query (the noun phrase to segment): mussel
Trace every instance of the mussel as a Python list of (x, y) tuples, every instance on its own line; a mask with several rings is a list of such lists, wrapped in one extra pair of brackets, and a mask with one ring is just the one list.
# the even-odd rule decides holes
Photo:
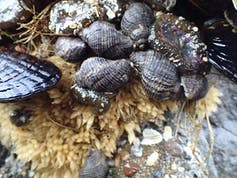
[(53, 86), (60, 80), (61, 76), (61, 72), (55, 65), (48, 61), (40, 60), (33, 56), (15, 51), (11, 50), (1, 49), (0, 52), (0, 102), (11, 102), (23, 99), (37, 93), (42, 92)]
[(128, 83), (131, 78), (132, 74), (132, 69), (131, 65), (129, 61), (124, 59), (114, 60), (110, 60), (100, 57), (91, 57), (84, 61), (77, 72), (76, 73), (76, 81), (78, 86), (99, 92), (115, 92), (126, 84)]
[(150, 32), (150, 28), (155, 19), (153, 13), (152, 9), (150, 9), (150, 7), (144, 3), (132, 3), (125, 12), (122, 18), (121, 23), (121, 28), (124, 34), (128, 35), (134, 42), (134, 48), (140, 49), (144, 49), (147, 45), (148, 41), (148, 37)]
[(133, 44), (132, 40), (128, 37), (124, 35), (113, 26), (115, 25), (108, 23), (110, 22), (102, 21), (96, 21), (87, 28), (84, 28), (81, 35), (82, 38), (97, 55), (103, 57), (110, 59), (115, 59), (124, 58), (128, 57), (132, 50), (132, 46)]

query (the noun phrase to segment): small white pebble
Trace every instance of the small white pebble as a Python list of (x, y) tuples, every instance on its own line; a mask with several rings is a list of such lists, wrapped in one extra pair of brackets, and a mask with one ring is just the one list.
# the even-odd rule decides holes
[(147, 166), (154, 166), (156, 164), (159, 157), (159, 154), (155, 151), (150, 155), (148, 157), (146, 163)]
[(170, 175), (170, 178), (177, 178), (177, 176), (175, 175)]
[(184, 172), (185, 170), (185, 168), (183, 167), (179, 167), (178, 170), (180, 172)]
[(177, 170), (177, 166), (174, 162), (171, 166), (172, 171), (173, 170)]
[(172, 138), (173, 138), (172, 133), (172, 128), (169, 126), (165, 126), (164, 128), (163, 139), (166, 141)]

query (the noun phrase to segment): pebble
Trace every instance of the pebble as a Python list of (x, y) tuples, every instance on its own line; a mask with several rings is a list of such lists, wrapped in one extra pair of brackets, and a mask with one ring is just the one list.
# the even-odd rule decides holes
[(23, 7), (26, 6), (22, 1), (16, 0), (6, 0), (8, 1), (1, 0), (0, 3), (0, 29), (6, 29), (10, 27), (16, 26), (18, 22), (19, 23), (24, 22), (30, 17), (30, 13), (26, 11)]
[(66, 37), (59, 37), (56, 42), (54, 46), (54, 50), (56, 54), (68, 62), (80, 62), (88, 58), (89, 57), (88, 52), (89, 47), (87, 46), (85, 42), (83, 42), (80, 38)]
[(153, 129), (147, 128), (143, 130), (143, 139), (141, 143), (143, 145), (152, 145), (160, 143), (163, 139), (162, 135), (157, 131)]
[(153, 172), (153, 178), (159, 178), (163, 177), (164, 173), (164, 169), (162, 168), (160, 169), (159, 169)]
[(55, 33), (58, 34), (71, 34), (76, 35), (80, 32), (82, 28), (87, 27), (93, 22), (103, 16), (102, 9), (97, 6), (94, 4), (90, 4), (85, 2), (70, 0), (67, 1), (63, 0), (65, 1), (60, 1), (53, 6), (50, 13), (50, 18), (49, 29)]
[(138, 164), (134, 163), (128, 163), (126, 164), (125, 164), (123, 168), (124, 174), (124, 175), (128, 177), (132, 177), (139, 169), (139, 168)]
[(154, 166), (156, 164), (159, 157), (159, 154), (155, 151), (150, 155), (148, 157), (146, 163), (147, 166)]
[(172, 133), (172, 128), (169, 126), (165, 126), (164, 128), (163, 139), (166, 141), (172, 138), (173, 138)]
[(180, 172), (184, 172), (185, 170), (185, 168), (183, 167), (179, 167), (178, 170)]
[(137, 137), (136, 139), (131, 147), (131, 152), (134, 156), (139, 157), (141, 157), (143, 154), (143, 149), (140, 144), (140, 141)]
[(178, 157), (182, 157), (184, 154), (183, 148), (182, 147), (178, 142), (173, 139), (171, 139), (164, 143), (165, 150), (173, 156)]

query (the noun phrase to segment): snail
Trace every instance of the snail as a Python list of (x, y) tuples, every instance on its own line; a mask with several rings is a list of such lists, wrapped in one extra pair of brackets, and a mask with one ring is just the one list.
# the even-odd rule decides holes
[(119, 89), (125, 85), (130, 81), (132, 74), (132, 69), (131, 65), (129, 61), (124, 59), (114, 60), (110, 60), (100, 57), (91, 57), (84, 61), (77, 72), (76, 73), (76, 79), (77, 85), (82, 86), (80, 87), (86, 88), (99, 92), (115, 92)]
[(18, 127), (26, 125), (30, 122), (31, 117), (32, 113), (32, 111), (24, 107), (20, 108), (18, 108), (14, 110), (10, 113), (10, 119), (11, 123)]
[(60, 80), (61, 76), (61, 72), (55, 65), (48, 61), (39, 60), (39, 59), (33, 56), (23, 53), (18, 52), (13, 50), (1, 49), (0, 52), (0, 69), (1, 67), (0, 74), (0, 102), (12, 102), (24, 99), (32, 95), (37, 93), (42, 92), (52, 87)]
[(133, 44), (132, 40), (128, 37), (124, 35), (113, 26), (115, 25), (108, 23), (110, 22), (102, 21), (97, 21), (93, 23), (88, 27), (83, 29), (82, 34), (81, 32), (81, 37), (97, 55), (103, 57), (111, 59), (115, 59), (124, 58), (128, 57), (132, 50), (132, 46)]
[(99, 151), (95, 149), (90, 150), (90, 151), (86, 160), (83, 167), (81, 168), (79, 178), (105, 178), (108, 173), (109, 168), (104, 155)]
[(67, 37), (59, 37), (56, 42), (54, 46), (54, 49), (55, 53), (68, 62), (74, 62), (74, 63), (83, 61), (89, 57), (90, 50), (86, 43), (79, 38)]
[(139, 66), (138, 72), (139, 70), (140, 72), (140, 77), (145, 90), (149, 98), (150, 98), (157, 101), (162, 100), (173, 99), (177, 99), (180, 94), (180, 83), (178, 74), (176, 69), (173, 63), (172, 63), (163, 55), (153, 50), (149, 50), (147, 51), (141, 52), (137, 52), (131, 55), (130, 59), (134, 62), (135, 66)]
[(210, 68), (208, 60), (207, 46), (202, 42), (199, 32), (198, 28), (193, 23), (189, 22), (182, 17), (178, 17), (170, 13), (165, 14), (159, 11), (156, 15), (156, 20), (155, 25), (153, 29), (153, 33), (150, 35), (149, 40), (153, 48), (158, 51), (168, 56), (170, 61), (172, 61), (178, 69), (179, 73), (185, 74), (189, 73), (194, 74), (194, 73), (205, 74), (209, 72)]
[(124, 34), (128, 35), (134, 41), (134, 45), (133, 45), (135, 49), (144, 49), (148, 44), (148, 37), (150, 32), (150, 28), (155, 19), (153, 13), (152, 9), (147, 5), (143, 3), (132, 3), (125, 12), (122, 18), (121, 23), (121, 28)]

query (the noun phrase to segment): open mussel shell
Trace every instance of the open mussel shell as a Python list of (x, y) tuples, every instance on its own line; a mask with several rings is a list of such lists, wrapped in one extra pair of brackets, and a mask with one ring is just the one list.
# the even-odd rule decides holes
[(214, 67), (230, 79), (236, 83), (237, 83), (237, 33), (233, 31), (231, 26), (224, 20), (220, 19), (213, 19), (213, 20), (206, 22), (205, 26), (204, 35), (204, 39), (207, 46), (208, 53), (210, 62), (212, 63)]
[(80, 173), (79, 178), (106, 178), (106, 176), (108, 172), (109, 168), (105, 157), (103, 153), (96, 149), (91, 149), (89, 153), (85, 162), (84, 165), (80, 171)]
[(178, 69), (179, 73), (183, 74), (192, 73), (198, 73), (203, 74), (207, 73), (210, 69), (208, 61), (208, 56), (206, 48), (206, 45), (202, 42), (198, 28), (193, 24), (187, 21), (183, 17), (178, 17), (170, 13), (165, 14), (159, 11), (156, 16), (156, 21), (154, 29), (155, 34), (155, 38), (150, 38), (152, 47), (156, 50), (168, 56), (170, 61), (172, 61)]
[[(151, 50), (148, 51), (142, 52), (137, 52), (137, 54), (132, 56), (132, 61), (134, 61), (136, 65), (143, 65), (139, 67), (141, 72), (140, 73), (141, 80), (145, 90), (150, 99), (156, 100), (177, 99), (180, 92), (180, 83), (178, 74), (176, 68), (166, 57), (155, 51)], [(146, 61), (142, 64), (142, 59)], [(137, 63), (135, 62), (138, 61)]]
[(5, 49), (1, 49), (0, 52), (0, 102), (11, 102), (23, 99), (37, 93), (42, 92), (55, 85), (59, 81), (61, 77), (61, 73), (59, 69), (55, 65), (50, 62), (37, 59), (37, 58), (27, 54)]
[(118, 31), (114, 26), (108, 22), (104, 21), (96, 21), (87, 28), (84, 28), (81, 35), (82, 38), (97, 55), (103, 57), (111, 59), (115, 59), (124, 58), (128, 57), (132, 50), (132, 45), (133, 45), (132, 41), (129, 37), (122, 34), (122, 32)]
[(132, 68), (130, 63), (129, 61), (124, 59), (116, 60), (110, 60), (100, 57), (91, 57), (84, 61), (77, 72), (76, 73), (76, 81), (79, 86), (93, 90), (99, 92), (115, 92), (122, 87), (128, 83), (131, 77), (132, 72)]
[(189, 100), (197, 100), (203, 98), (206, 94), (208, 90), (208, 83), (207, 78), (201, 75), (187, 75), (185, 76), (181, 76), (181, 86), (183, 87), (184, 93), (185, 98)]
[(121, 21), (121, 28), (124, 34), (128, 35), (134, 42), (134, 48), (143, 49), (147, 46), (149, 33), (150, 32), (150, 28), (155, 19), (153, 13), (152, 9), (147, 5), (143, 3), (132, 3), (125, 12)]

